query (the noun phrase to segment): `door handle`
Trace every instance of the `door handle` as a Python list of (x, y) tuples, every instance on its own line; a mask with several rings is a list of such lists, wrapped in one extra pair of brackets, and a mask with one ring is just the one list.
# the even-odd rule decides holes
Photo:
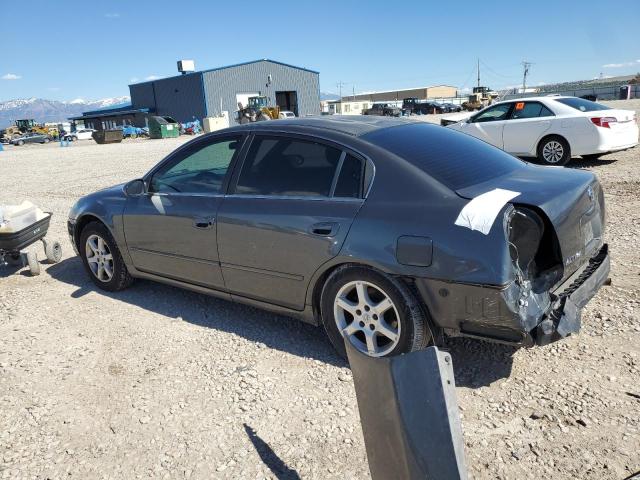
[(332, 237), (336, 235), (339, 229), (339, 224), (331, 222), (326, 222), (324, 223), (317, 223), (311, 226), (310, 231), (312, 234), (320, 236)]
[(193, 221), (193, 225), (195, 228), (202, 229), (211, 229), (215, 222), (215, 217), (194, 217)]

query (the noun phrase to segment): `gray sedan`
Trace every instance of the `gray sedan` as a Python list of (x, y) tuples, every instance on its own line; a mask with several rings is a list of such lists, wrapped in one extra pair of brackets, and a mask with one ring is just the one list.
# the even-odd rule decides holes
[(27, 133), (11, 140), (11, 144), (19, 146), (23, 145), (26, 143), (36, 143), (45, 144), (51, 142), (51, 137), (48, 135), (37, 133)]
[(422, 122), (376, 117), (318, 117), (243, 125), (202, 136), (177, 149), (141, 178), (86, 196), (71, 209), (68, 226), (71, 239), (95, 285), (109, 291), (125, 289), (136, 278), (150, 279), (293, 316), (324, 328), (337, 350), (344, 353), (344, 338), (365, 354), (381, 357), (421, 349), (446, 335), (462, 335), (520, 345), (546, 344), (580, 330), (580, 310), (606, 280), (609, 270), (608, 246), (603, 243), (604, 195), (595, 175), (587, 172), (531, 165), (470, 136)]

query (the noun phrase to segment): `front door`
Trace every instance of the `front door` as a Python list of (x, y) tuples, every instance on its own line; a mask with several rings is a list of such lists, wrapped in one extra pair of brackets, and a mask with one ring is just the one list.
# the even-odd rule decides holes
[(550, 127), (554, 114), (540, 102), (531, 101), (527, 102), (516, 102), (514, 108), (511, 113), (510, 119), (506, 122), (503, 132), (504, 144), (504, 150), (515, 155), (528, 155), (535, 152), (537, 142)]
[(305, 297), (310, 278), (320, 266), (338, 254), (363, 200), (365, 161), (335, 146), (302, 137), (266, 135), (256, 135), (251, 144), (236, 183), (221, 205), (218, 216), (218, 241), (221, 264), (226, 286), (230, 293), (300, 310), (304, 308)]
[(497, 105), (488, 108), (471, 118), (469, 122), (462, 124), (461, 131), (473, 136), (502, 149), (503, 147), (503, 132), (504, 126), (511, 108), (511, 103), (506, 103)]
[(205, 139), (191, 143), (176, 152), (147, 177), (148, 192), (144, 195), (128, 198), (124, 214), (124, 228), (127, 245), (135, 267), (142, 271), (207, 287), (220, 289), (224, 288), (219, 262), (216, 239), (217, 228), (216, 218), (229, 168), (240, 146), (241, 136), (225, 136)]

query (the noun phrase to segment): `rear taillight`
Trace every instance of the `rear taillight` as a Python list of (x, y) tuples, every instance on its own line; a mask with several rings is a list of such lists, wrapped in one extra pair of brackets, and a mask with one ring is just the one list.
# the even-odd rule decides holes
[(613, 117), (591, 117), (591, 122), (595, 125), (599, 127), (606, 128), (610, 128), (610, 124), (615, 123), (617, 123), (617, 118)]

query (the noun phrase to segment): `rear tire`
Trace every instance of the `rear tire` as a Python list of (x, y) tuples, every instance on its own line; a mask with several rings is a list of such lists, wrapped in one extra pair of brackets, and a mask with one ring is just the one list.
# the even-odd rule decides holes
[[(95, 285), (104, 290), (113, 292), (125, 289), (134, 281), (129, 273), (116, 242), (105, 225), (99, 222), (91, 222), (85, 226), (80, 235), (79, 250), (84, 266)], [(102, 245), (99, 254), (89, 246), (90, 241)]]
[[(352, 345), (362, 353), (370, 356), (381, 357), (393, 356), (425, 348), (432, 341), (426, 313), (415, 296), (406, 285), (399, 280), (368, 267), (353, 265), (346, 265), (336, 269), (326, 280), (320, 300), (322, 321), (326, 332), (333, 346), (342, 357), (346, 358), (345, 338), (348, 338)], [(385, 310), (379, 307), (384, 301), (388, 306)], [(349, 310), (340, 306), (345, 304)]]
[(538, 145), (537, 152), (537, 158), (542, 164), (550, 166), (563, 166), (567, 164), (571, 157), (570, 147), (567, 141), (562, 137), (556, 135), (552, 135), (542, 139)]
[(25, 142), (23, 140), (19, 140), (17, 143), (18, 146), (20, 146), (24, 145)]

